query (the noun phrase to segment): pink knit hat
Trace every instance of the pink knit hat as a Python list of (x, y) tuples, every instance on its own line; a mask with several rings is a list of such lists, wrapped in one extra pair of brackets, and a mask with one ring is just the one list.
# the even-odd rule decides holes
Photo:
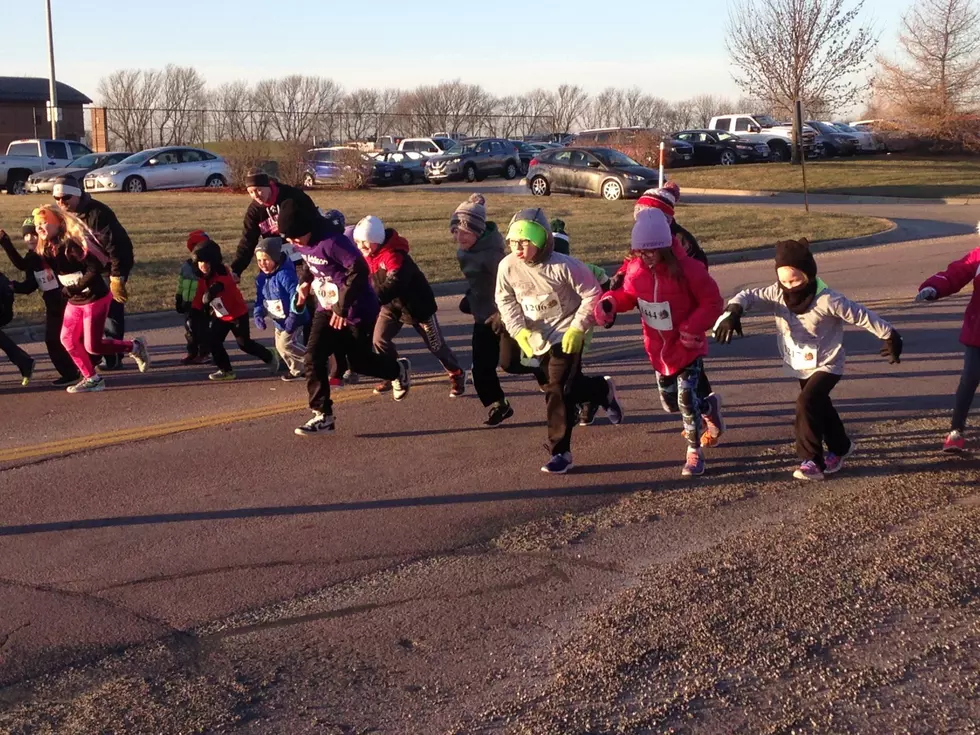
[(631, 236), (631, 250), (650, 250), (667, 248), (671, 247), (673, 238), (666, 215), (658, 209), (648, 207), (637, 214)]

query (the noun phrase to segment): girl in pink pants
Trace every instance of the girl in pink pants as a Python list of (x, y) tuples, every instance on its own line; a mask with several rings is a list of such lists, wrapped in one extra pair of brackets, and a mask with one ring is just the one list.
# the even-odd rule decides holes
[(132, 341), (107, 339), (102, 335), (112, 297), (103, 276), (108, 258), (91, 232), (81, 220), (53, 205), (46, 205), (34, 210), (33, 216), (38, 236), (37, 251), (60, 284), (66, 303), (60, 340), (83, 377), (78, 383), (67, 388), (68, 393), (103, 391), (106, 383), (93, 367), (89, 355), (128, 354), (134, 358), (140, 371), (145, 371), (148, 365), (148, 356), (144, 338), (137, 338)]

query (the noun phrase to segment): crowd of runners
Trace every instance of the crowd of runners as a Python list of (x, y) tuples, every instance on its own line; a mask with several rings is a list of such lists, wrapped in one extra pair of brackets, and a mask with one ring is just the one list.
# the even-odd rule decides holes
[[(801, 387), (794, 424), (799, 480), (818, 480), (838, 471), (854, 447), (829, 395), (844, 374), (843, 325), (862, 327), (882, 340), (881, 354), (892, 363), (899, 363), (903, 345), (899, 331), (875, 313), (826, 286), (806, 240), (778, 242), (775, 249), (775, 281), (768, 287), (741, 291), (725, 303), (696, 238), (673, 219), (680, 189), (669, 184), (641, 195), (634, 209), (630, 249), (620, 269), (610, 278), (603, 268), (574, 259), (564, 221), (549, 221), (541, 208), (519, 210), (504, 228), (488, 220), (483, 195), (473, 194), (449, 215), (447, 244), (452, 241), (467, 290), (458, 307), (473, 318), (470, 367), (474, 389), (487, 412), (486, 426), (496, 427), (514, 416), (497, 371), (532, 376), (545, 398), (549, 456), (541, 471), (562, 474), (572, 467), (572, 429), (591, 424), (601, 408), (613, 425), (624, 420), (613, 377), (587, 374), (582, 365), (596, 327), (612, 327), (618, 314), (638, 310), (644, 343), (664, 411), (679, 414), (686, 448), (682, 476), (698, 476), (705, 471), (704, 450), (717, 445), (726, 430), (721, 394), (712, 391), (706, 368), (710, 335), (723, 346), (742, 333), (741, 316), (752, 310), (773, 313), (782, 362)], [(221, 246), (200, 229), (186, 237), (188, 256), (178, 273), (174, 308), (184, 316), (187, 348), (182, 364), (214, 364), (211, 381), (233, 380), (236, 376), (224, 344), (230, 332), (240, 350), (262, 362), (284, 381), (306, 381), (311, 418), (294, 433), (309, 436), (336, 430), (331, 389), (370, 376), (380, 381), (373, 391), (403, 401), (411, 390), (412, 364), (398, 353), (393, 340), (403, 325), (411, 326), (447, 372), (451, 398), (466, 392), (465, 366), (442, 336), (433, 289), (412, 257), (407, 239), (374, 215), (349, 225), (339, 210), (321, 211), (306, 193), (255, 170), (247, 178), (248, 205), (241, 240), (227, 263)], [(134, 260), (132, 241), (112, 210), (86, 193), (72, 176), (64, 176), (53, 185), (54, 203), (36, 208), (22, 224), (22, 247), (0, 229), (0, 243), (20, 278), (0, 277), (0, 328), (12, 320), (14, 300), (40, 290), (45, 307), (45, 346), (59, 376), (54, 382), (73, 394), (104, 390), (103, 372), (117, 369), (128, 354), (142, 373), (151, 363), (144, 338), (125, 339), (124, 305)], [(966, 355), (944, 451), (964, 451), (967, 416), (980, 380), (980, 251), (979, 247), (922, 283), (915, 301), (933, 301), (974, 285), (961, 336)], [(30, 385), (37, 362), (0, 329), (0, 346)], [(256, 268), (254, 305), (248, 305), (238, 285), (254, 260)], [(274, 330), (274, 351), (252, 337), (252, 330)]]

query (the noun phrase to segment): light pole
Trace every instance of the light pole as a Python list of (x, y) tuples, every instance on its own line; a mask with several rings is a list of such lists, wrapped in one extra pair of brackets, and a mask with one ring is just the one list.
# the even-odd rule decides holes
[(56, 83), (55, 65), (52, 24), (51, 7), (51, 0), (46, 0), (46, 11), (50, 77), (49, 86), (49, 108), (48, 113), (51, 125), (51, 138), (58, 139), (58, 105)]

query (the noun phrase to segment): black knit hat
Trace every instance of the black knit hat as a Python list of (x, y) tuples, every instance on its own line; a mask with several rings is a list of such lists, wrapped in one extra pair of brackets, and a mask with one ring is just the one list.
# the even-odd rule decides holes
[(270, 176), (264, 171), (257, 168), (253, 168), (246, 174), (246, 187), (270, 187)]
[(298, 238), (312, 232), (314, 228), (316, 212), (308, 207), (299, 206), (295, 200), (287, 199), (281, 204), (278, 218), (279, 234), (284, 238)]
[(194, 248), (191, 258), (193, 263), (205, 262), (214, 267), (222, 264), (222, 255), (219, 244), (211, 240), (208, 240)]
[(37, 235), (36, 228), (34, 222), (33, 217), (27, 217), (22, 224), (22, 236), (33, 235)]
[(566, 255), (570, 255), (570, 239), (565, 230), (565, 223), (563, 219), (556, 218), (551, 220), (551, 229), (553, 234), (555, 245), (555, 251)]
[(775, 250), (775, 268), (787, 266), (796, 268), (804, 273), (812, 283), (817, 277), (817, 265), (813, 256), (809, 249), (809, 243), (805, 238), (798, 241), (787, 240), (776, 243)]

